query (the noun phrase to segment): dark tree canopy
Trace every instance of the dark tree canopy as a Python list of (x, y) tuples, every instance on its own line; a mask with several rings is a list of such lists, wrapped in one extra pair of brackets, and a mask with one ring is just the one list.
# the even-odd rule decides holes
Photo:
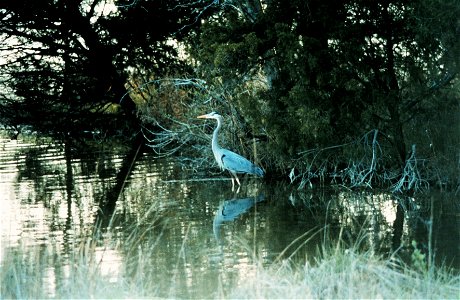
[(193, 46), (191, 51), (201, 62), (202, 77), (209, 75), (226, 84), (224, 88), (231, 92), (241, 91), (241, 86), (260, 75), (266, 86), (251, 96), (232, 97), (247, 116), (252, 116), (253, 126), (264, 129), (269, 136), (270, 148), (275, 157), (293, 156), (306, 149), (347, 142), (371, 129), (380, 129), (392, 143), (401, 164), (406, 159), (409, 146), (402, 127), (410, 121), (451, 105), (458, 105), (458, 96), (446, 96), (458, 82), (459, 54), (458, 56), (460, 24), (458, 18), (460, 7), (457, 1), (337, 1), (333, 2), (317, 1), (287, 1), (272, 0), (263, 2), (255, 1), (239, 1), (237, 7), (224, 4), (221, 13), (209, 19), (199, 32), (200, 42)]
[[(178, 6), (175, 1), (136, 1), (131, 5), (120, 4), (116, 7), (108, 1), (99, 0), (89, 1), (38, 1), (22, 0), (3, 3), (0, 9), (0, 32), (3, 75), (0, 112), (6, 125), (12, 126), (33, 125), (33, 129), (49, 133), (56, 131), (76, 131), (97, 129), (105, 123), (115, 121), (120, 115), (103, 116), (112, 103), (118, 104), (126, 92), (125, 86), (129, 76), (137, 72), (147, 72), (159, 76), (180, 71), (184, 72), (186, 68), (185, 64), (177, 58), (177, 51), (170, 42), (174, 39), (178, 39), (196, 24), (197, 13), (202, 4), (198, 2), (194, 6), (186, 4)], [(125, 114), (130, 114), (134, 108), (127, 97), (121, 102)]]
[[(61, 1), (18, 0), (5, 2), (0, 9), (0, 31), (2, 62), (0, 113), (4, 124), (11, 127), (29, 125), (42, 132), (88, 130), (105, 127), (119, 130), (139, 121), (135, 112), (135, 95), (127, 92), (128, 83), (138, 89), (138, 96), (148, 102), (162, 102), (172, 117), (180, 115), (182, 121), (198, 110), (216, 110), (232, 116), (241, 140), (257, 137), (260, 157), (265, 168), (282, 173), (296, 169), (305, 174), (323, 168), (334, 169), (342, 163), (344, 172), (367, 163), (370, 168), (362, 174), (372, 174), (378, 169), (398, 168), (403, 171), (420, 154), (435, 163), (458, 161), (458, 128), (449, 126), (449, 122), (458, 122), (460, 49), (460, 6), (457, 0), (363, 0), (357, 1), (283, 0), (222, 0), (218, 1), (188, 0), (172, 1), (142, 0), (110, 2), (101, 0)], [(199, 94), (171, 90), (169, 95), (145, 84), (174, 76), (206, 81)], [(137, 109), (143, 121), (156, 120), (147, 114), (163, 114), (156, 104), (148, 103), (148, 109)], [(187, 96), (191, 108), (176, 109)], [(372, 154), (367, 160), (359, 158), (368, 154), (370, 145)], [(377, 160), (376, 149), (382, 153)], [(334, 149), (334, 155), (324, 149)], [(441, 141), (446, 136), (449, 143)], [(458, 170), (445, 177), (452, 177)]]

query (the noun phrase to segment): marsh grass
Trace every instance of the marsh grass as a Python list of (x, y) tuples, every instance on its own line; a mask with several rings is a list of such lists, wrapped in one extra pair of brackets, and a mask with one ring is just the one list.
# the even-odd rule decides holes
[(11, 251), (7, 249), (1, 267), (1, 299), (70, 298), (108, 298), (129, 297), (127, 286), (122, 277), (115, 277), (101, 267), (104, 251), (95, 245), (92, 241), (88, 240), (68, 255), (55, 252), (51, 247), (41, 246), (32, 246)]
[[(145, 232), (152, 232), (152, 228), (147, 227), (133, 231), (124, 245), (107, 245), (93, 238), (82, 239), (73, 249), (64, 253), (52, 246), (18, 247), (4, 253), (0, 268), (1, 292), (1, 299), (18, 298), (90, 298), (94, 299), (121, 298), (181, 298), (188, 297), (237, 299), (302, 298), (400, 298), (414, 299), (427, 298), (460, 299), (460, 276), (444, 268), (413, 268), (394, 258), (386, 258), (375, 254), (371, 251), (357, 251), (358, 247), (347, 247), (343, 244), (333, 245), (322, 248), (314, 259), (299, 260), (291, 256), (283, 259), (281, 254), (273, 263), (268, 264), (254, 252), (250, 274), (243, 280), (237, 280), (238, 285), (229, 285), (221, 279), (215, 281), (215, 286), (208, 286), (209, 291), (197, 292), (182, 292), (188, 287), (176, 277), (180, 277), (183, 252), (186, 246), (185, 241), (179, 253), (171, 254), (177, 262), (168, 267), (173, 269), (169, 276), (160, 273), (152, 265), (151, 256), (158, 242), (158, 237), (140, 243), (141, 239), (149, 239)], [(200, 276), (201, 269), (195, 269), (190, 276)], [(242, 248), (250, 247), (250, 242), (242, 242)], [(118, 257), (114, 254), (116, 250), (124, 255)], [(310, 235), (303, 235), (303, 240), (308, 241)], [(163, 282), (157, 281), (163, 276)]]
[(369, 252), (363, 253), (356, 252), (352, 249), (342, 249), (336, 252), (328, 252), (312, 263), (307, 263), (300, 266), (288, 260), (268, 267), (259, 266), (256, 278), (238, 287), (229, 294), (227, 298), (248, 299), (276, 298), (283, 299), (341, 299), (345, 298), (352, 299), (428, 299), (432, 298), (443, 299), (458, 299), (460, 295), (460, 277), (453, 274), (444, 269), (440, 269), (433, 272), (420, 273), (398, 262), (384, 259)]
[[(361, 244), (366, 240), (366, 234), (363, 230), (351, 246), (341, 238), (334, 244), (329, 243), (327, 225), (325, 227), (307, 232), (297, 238), (276, 258), (272, 264), (262, 265), (262, 259), (253, 259), (256, 263), (256, 276), (230, 291), (225, 297), (232, 299), (361, 299), (460, 299), (460, 276), (458, 270), (449, 269), (443, 266), (439, 267), (430, 264), (430, 259), (424, 255), (420, 255), (420, 251), (413, 241), (413, 251), (412, 260), (409, 265), (397, 257), (395, 253), (390, 257), (377, 254), (372, 249), (364, 250)], [(299, 257), (298, 252), (317, 234), (323, 235), (324, 240), (320, 249), (317, 250), (315, 257)], [(289, 248), (295, 248), (289, 256), (285, 255)], [(339, 234), (342, 238), (342, 229)]]

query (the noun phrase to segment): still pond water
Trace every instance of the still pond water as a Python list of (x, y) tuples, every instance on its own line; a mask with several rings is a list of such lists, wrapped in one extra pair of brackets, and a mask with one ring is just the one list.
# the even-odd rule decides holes
[[(158, 159), (146, 153), (133, 165), (129, 177), (121, 172), (126, 165), (131, 166), (124, 151), (102, 146), (98, 151), (75, 150), (56, 143), (14, 141), (3, 139), (0, 143), (0, 198), (1, 242), (0, 265), (11, 253), (26, 253), (32, 247), (54, 252), (64, 257), (89, 237), (101, 239), (100, 247), (94, 249), (99, 256), (101, 272), (110, 280), (116, 280), (123, 261), (128, 260), (126, 248), (136, 249), (149, 257), (147, 269), (158, 277), (158, 295), (168, 297), (212, 296), (218, 285), (235, 285), (253, 276), (256, 264), (266, 264), (292, 256), (296, 259), (313, 261), (323, 243), (334, 244), (342, 241), (346, 247), (354, 246), (379, 253), (392, 253), (396, 247), (402, 253), (410, 253), (412, 240), (417, 241), (420, 249), (427, 252), (429, 245), (429, 232), (433, 232), (431, 244), (437, 262), (460, 268), (460, 217), (458, 200), (441, 194), (433, 194), (412, 198), (404, 198), (376, 191), (351, 191), (339, 186), (319, 187), (301, 191), (285, 183), (269, 183), (259, 180), (245, 180), (239, 193), (233, 192), (226, 174), (218, 173), (215, 168), (193, 171), (177, 159)], [(43, 284), (49, 285), (49, 296), (65, 274), (59, 271), (64, 267), (51, 265), (44, 277)], [(96, 238), (95, 231), (96, 218), (103, 210), (108, 217), (99, 219), (103, 227)], [(118, 199), (113, 209), (107, 209), (106, 201), (110, 198)], [(396, 203), (404, 203), (404, 213), (398, 212)]]

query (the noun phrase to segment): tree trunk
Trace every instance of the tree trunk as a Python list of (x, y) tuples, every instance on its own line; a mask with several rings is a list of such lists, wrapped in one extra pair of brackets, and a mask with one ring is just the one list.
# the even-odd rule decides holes
[(388, 10), (388, 3), (382, 12), (385, 25), (384, 33), (386, 40), (385, 48), (386, 56), (386, 67), (385, 76), (387, 79), (386, 89), (387, 101), (387, 107), (390, 117), (390, 125), (393, 137), (393, 142), (398, 155), (398, 159), (401, 166), (403, 168), (406, 157), (406, 147), (400, 111), (401, 98), (400, 91), (395, 69), (394, 49), (393, 25)]

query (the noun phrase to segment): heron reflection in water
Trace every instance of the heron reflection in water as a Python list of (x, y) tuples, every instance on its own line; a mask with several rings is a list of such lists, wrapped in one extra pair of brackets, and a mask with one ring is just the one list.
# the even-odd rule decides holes
[(239, 186), (241, 186), (240, 182), (238, 178), (237, 174), (251, 174), (256, 175), (260, 177), (264, 177), (264, 172), (261, 168), (242, 156), (236, 153), (226, 149), (220, 147), (218, 143), (218, 134), (223, 122), (223, 117), (215, 112), (210, 113), (205, 115), (198, 116), (197, 118), (209, 119), (213, 119), (217, 120), (217, 126), (213, 132), (212, 143), (212, 150), (215, 158), (219, 166), (223, 170), (227, 170), (230, 172), (232, 181), (232, 191), (235, 185), (234, 183), (235, 179)]
[(223, 201), (216, 212), (213, 222), (213, 232), (216, 240), (220, 241), (220, 228), (223, 222), (227, 222), (235, 220), (239, 216), (245, 213), (257, 203), (265, 200), (263, 193), (255, 197), (251, 197), (234, 199)]

